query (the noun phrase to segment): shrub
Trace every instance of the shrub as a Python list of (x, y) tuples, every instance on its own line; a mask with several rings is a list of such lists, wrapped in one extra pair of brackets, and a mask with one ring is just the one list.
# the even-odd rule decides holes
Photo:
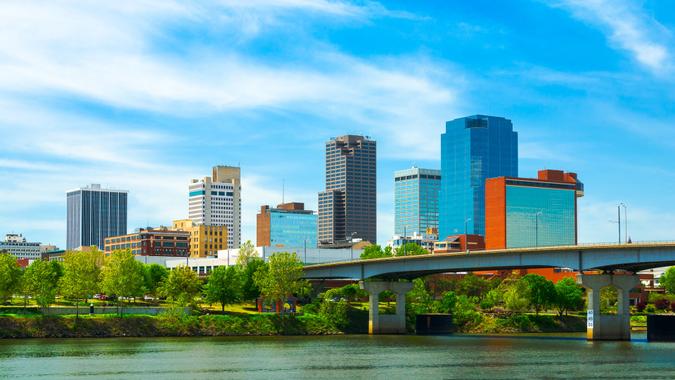
[(648, 304), (645, 310), (645, 312), (650, 313), (655, 313), (656, 311), (656, 309), (653, 304), (652, 306), (651, 303), (649, 306)]
[(645, 302), (641, 301), (636, 304), (636, 311), (642, 313), (640, 312), (644, 312), (644, 311), (647, 306), (647, 304)]
[(334, 326), (339, 329), (344, 329), (349, 325), (348, 310), (348, 305), (346, 301), (342, 300), (335, 302), (329, 299), (325, 299), (321, 304), (319, 312), (319, 315), (324, 318)]
[(669, 299), (662, 298), (655, 300), (654, 305), (654, 307), (658, 310), (665, 310), (669, 308), (670, 304), (671, 303), (667, 300)]

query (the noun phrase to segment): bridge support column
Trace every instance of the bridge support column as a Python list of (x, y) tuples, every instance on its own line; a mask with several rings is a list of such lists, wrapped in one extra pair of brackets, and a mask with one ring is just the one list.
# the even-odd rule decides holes
[[(405, 298), (406, 294), (412, 287), (412, 283), (406, 282), (374, 281), (370, 282), (360, 281), (360, 287), (369, 293), (369, 334), (402, 334), (406, 332)], [(396, 294), (396, 314), (392, 315), (380, 315), (378, 310), (379, 304), (379, 294), (387, 290)]]
[[(587, 340), (631, 340), (630, 318), (629, 292), (640, 283), (638, 275), (593, 275), (579, 274), (577, 277), (577, 283), (584, 287), (587, 291), (588, 306), (587, 315)], [(612, 286), (617, 289), (618, 297), (618, 306), (616, 315), (601, 315), (600, 310), (600, 294), (601, 288)]]

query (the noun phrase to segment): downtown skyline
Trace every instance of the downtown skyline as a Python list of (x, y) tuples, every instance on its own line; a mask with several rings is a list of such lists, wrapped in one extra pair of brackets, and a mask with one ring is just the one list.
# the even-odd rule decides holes
[[(0, 129), (2, 133), (0, 233), (21, 232), (28, 240), (65, 246), (66, 190), (93, 183), (129, 190), (129, 230), (187, 217), (187, 191), (190, 179), (206, 175), (217, 164), (242, 166), (242, 241), (255, 240), (255, 216), (261, 205), (281, 203), (283, 181), (287, 200), (304, 202), (308, 209), (317, 210), (316, 194), (324, 187), (324, 140), (344, 134), (368, 135), (378, 142), (377, 179), (378, 243), (389, 240), (394, 230), (393, 172), (413, 166), (440, 169), (440, 137), (446, 121), (478, 113), (510, 118), (519, 134), (519, 175), (532, 176), (539, 169), (559, 169), (578, 173), (586, 185), (586, 196), (579, 203), (579, 242), (616, 241), (616, 204), (628, 204), (629, 230), (633, 240), (669, 239), (675, 231), (674, 157), (675, 125), (672, 35), (675, 13), (662, 2), (648, 1), (638, 5), (615, 1), (612, 8), (601, 6), (608, 2), (520, 1), (504, 10), (500, 4), (482, 13), (480, 4), (453, 3), (448, 7), (399, 3), (297, 2), (204, 3), (200, 8), (174, 2), (153, 3), (93, 5), (47, 4), (45, 12), (33, 12), (23, 1), (0, 4), (0, 17), (8, 30), (0, 40), (5, 56), (0, 57)], [(33, 34), (23, 33), (21, 19), (36, 24)], [(73, 20), (70, 26), (55, 26), (60, 16)]]

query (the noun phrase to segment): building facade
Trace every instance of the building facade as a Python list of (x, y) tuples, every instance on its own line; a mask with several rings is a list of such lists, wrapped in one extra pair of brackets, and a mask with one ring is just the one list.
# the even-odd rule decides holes
[(190, 250), (189, 241), (190, 237), (190, 233), (186, 231), (180, 231), (169, 229), (164, 226), (159, 228), (154, 228), (140, 229), (134, 233), (120, 236), (109, 237), (105, 239), (104, 254), (109, 255), (113, 251), (127, 249), (137, 256), (156, 256), (185, 257), (189, 256)]
[(256, 237), (256, 246), (293, 247), (317, 247), (317, 216), (313, 211), (304, 209), (304, 203), (293, 202), (278, 205), (277, 208), (271, 208), (266, 205), (261, 207), (260, 213), (257, 214)]
[(83, 246), (97, 246), (101, 251), (104, 247), (104, 239), (111, 236), (123, 235), (127, 233), (127, 202), (128, 192), (124, 190), (117, 190), (103, 189), (97, 184), (67, 192), (67, 249), (71, 250)]
[(576, 173), (567, 173), (557, 170), (541, 170), (536, 179), (503, 177), (488, 179), (486, 183), (486, 249), (493, 249), (536, 247), (567, 245), (577, 245), (577, 198), (583, 196), (583, 185), (577, 178)]
[(424, 234), (430, 229), (438, 229), (440, 182), (441, 184), (441, 170), (414, 168), (396, 171), (394, 177), (395, 187), (394, 191), (395, 201), (395, 234), (404, 237)]
[(214, 166), (212, 177), (205, 177), (201, 179), (193, 179), (189, 187), (189, 206), (188, 213), (189, 217), (196, 225), (217, 226), (227, 226), (228, 232), (228, 247), (235, 248), (240, 246), (241, 226), (241, 193), (240, 168), (228, 166)]
[(376, 142), (368, 137), (351, 135), (346, 135), (330, 139), (325, 145), (326, 173), (326, 189), (319, 194), (318, 239), (320, 245), (333, 245), (351, 241), (355, 238), (372, 242), (376, 242), (376, 228), (377, 224), (376, 209)]
[(229, 226), (225, 225), (216, 226), (212, 225), (197, 224), (189, 219), (182, 220), (173, 220), (172, 230), (183, 231), (189, 233), (189, 247), (190, 257), (200, 258), (217, 256), (217, 251), (228, 249), (228, 234)]
[(518, 137), (510, 120), (500, 117), (475, 115), (446, 122), (446, 132), (441, 135), (441, 187), (439, 207), (439, 238), (444, 239), (449, 236), (460, 234), (485, 234), (485, 182), (487, 178), (503, 176), (518, 177)]
[(26, 238), (19, 234), (6, 234), (4, 241), (0, 241), (0, 252), (5, 251), (19, 259), (27, 259), (29, 260), (40, 259), (42, 252), (40, 242), (27, 242)]

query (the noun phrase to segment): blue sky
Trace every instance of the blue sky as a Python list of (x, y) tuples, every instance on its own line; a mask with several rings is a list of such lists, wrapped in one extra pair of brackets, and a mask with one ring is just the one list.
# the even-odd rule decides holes
[(323, 143), (330, 137), (348, 133), (369, 135), (378, 141), (378, 239), (384, 243), (393, 233), (393, 171), (412, 166), (439, 168), (440, 138), (446, 120), (477, 113), (510, 117), (519, 135), (521, 177), (535, 176), (538, 168), (554, 168), (577, 172), (587, 189), (578, 207), (581, 242), (616, 240), (616, 203), (626, 202), (629, 214), (629, 232), (634, 240), (675, 240), (675, 9), (669, 1), (586, 0), (442, 1), (413, 2), (408, 1), (208, 0), (197, 2), (149, 0), (95, 2), (4, 0), (0, 8), (0, 233), (20, 232), (30, 240), (65, 245), (65, 190), (91, 183), (130, 190), (129, 228), (165, 224), (187, 215), (187, 187), (190, 179), (208, 175), (213, 164), (241, 164), (243, 179), (243, 238), (255, 240), (255, 214), (260, 205), (280, 203), (282, 178), (286, 184), (286, 200), (301, 201), (316, 210), (317, 192), (323, 189)]

